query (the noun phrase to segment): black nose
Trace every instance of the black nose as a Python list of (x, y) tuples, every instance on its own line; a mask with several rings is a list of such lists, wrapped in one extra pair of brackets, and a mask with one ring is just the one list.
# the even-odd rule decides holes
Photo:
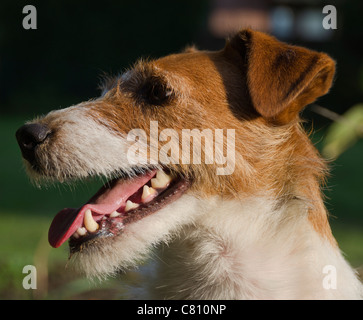
[(31, 163), (33, 163), (35, 156), (35, 148), (46, 140), (49, 135), (51, 131), (46, 125), (34, 123), (35, 124), (27, 124), (19, 128), (16, 133), (16, 138), (22, 152), (23, 157)]

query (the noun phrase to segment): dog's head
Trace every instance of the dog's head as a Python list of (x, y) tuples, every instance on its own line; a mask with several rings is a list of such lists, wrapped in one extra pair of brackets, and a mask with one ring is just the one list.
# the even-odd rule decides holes
[(56, 248), (70, 238), (70, 249), (88, 275), (110, 273), (137, 260), (154, 244), (167, 239), (181, 227), (208, 213), (213, 206), (212, 196), (242, 199), (247, 196), (263, 194), (278, 199), (310, 196), (308, 186), (295, 187), (300, 177), (316, 179), (320, 177), (323, 165), (299, 125), (299, 111), (329, 90), (334, 73), (334, 62), (327, 55), (282, 43), (262, 33), (249, 30), (243, 30), (227, 41), (225, 49), (215, 52), (199, 51), (193, 48), (155, 60), (138, 62), (131, 68), (119, 76), (107, 79), (103, 85), (101, 97), (65, 109), (53, 111), (44, 117), (31, 121), (17, 131), (17, 138), (29, 173), (36, 181), (47, 180), (65, 181), (99, 175), (110, 180), (86, 204), (77, 209), (64, 209), (55, 216), (49, 232), (49, 241)]

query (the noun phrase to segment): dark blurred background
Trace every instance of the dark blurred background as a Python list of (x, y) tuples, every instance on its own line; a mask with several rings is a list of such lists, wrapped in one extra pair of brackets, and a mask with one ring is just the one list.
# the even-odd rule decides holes
[[(137, 275), (130, 273), (117, 282), (110, 281), (96, 287), (75, 276), (65, 276), (64, 267), (67, 256), (67, 246), (51, 251), (45, 239), (50, 220), (60, 208), (79, 205), (96, 186), (82, 186), (78, 188), (57, 186), (40, 190), (31, 185), (25, 175), (14, 135), (17, 128), (25, 121), (54, 109), (66, 107), (99, 95), (98, 84), (103, 73), (117, 74), (141, 57), (156, 58), (180, 50), (193, 43), (200, 49), (222, 49), (225, 37), (244, 26), (271, 33), (281, 40), (328, 53), (337, 61), (337, 72), (334, 86), (328, 95), (319, 99), (316, 105), (308, 106), (303, 114), (308, 128), (314, 127), (313, 142), (323, 149), (325, 135), (334, 121), (349, 111), (351, 107), (363, 102), (363, 28), (362, 24), (363, 0), (322, 1), (306, 0), (285, 0), (273, 1), (253, 0), (113, 1), (19, 1), (1, 0), (0, 5), (0, 135), (2, 143), (0, 162), (0, 298), (36, 298), (123, 298), (124, 283), (136, 281)], [(363, 123), (354, 139), (332, 164), (332, 175), (325, 190), (334, 232), (349, 261), (356, 267), (363, 265), (363, 172), (362, 168), (363, 148), (361, 137)], [(27, 291), (22, 288), (22, 267), (27, 264), (37, 264), (39, 276), (39, 289)], [(322, 26), (323, 15), (322, 8), (328, 4), (337, 8), (337, 30), (325, 30)], [(29, 4), (35, 6), (37, 11), (37, 30), (25, 30), (22, 25), (23, 18), (27, 15), (22, 13), (23, 7)]]
[[(362, 100), (363, 67), (362, 62), (363, 48), (362, 44), (363, 30), (361, 24), (363, 8), (363, 2), (358, 0), (340, 1), (285, 0), (271, 1), (256, 0), (178, 1), (32, 1), (37, 10), (38, 25), (36, 30), (25, 30), (22, 26), (23, 13), (22, 9), (29, 1), (5, 1), (0, 2), (0, 114), (22, 114), (33, 115), (59, 107), (63, 107), (97, 95), (97, 80), (102, 72), (117, 73), (131, 64), (139, 57), (157, 57), (173, 52), (179, 51), (189, 44), (195, 44), (202, 49), (219, 49), (224, 46), (224, 38), (240, 28), (248, 26), (274, 34), (282, 40), (307, 46), (314, 49), (328, 52), (338, 63), (338, 71), (333, 93), (322, 100), (333, 110), (342, 113), (350, 106)], [(322, 8), (328, 3), (336, 6), (338, 22), (336, 30), (325, 30), (322, 26), (323, 13)]]

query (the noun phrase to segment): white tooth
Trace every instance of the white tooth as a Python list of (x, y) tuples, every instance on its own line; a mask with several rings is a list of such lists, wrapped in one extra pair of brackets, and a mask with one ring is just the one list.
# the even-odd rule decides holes
[(127, 200), (125, 208), (125, 212), (130, 211), (128, 210), (134, 209), (140, 206), (138, 205), (140, 204), (135, 203), (131, 202), (133, 201)]
[(151, 179), (151, 184), (153, 188), (165, 188), (171, 182), (172, 178), (172, 177), (168, 175), (164, 172), (160, 170), (158, 172), (157, 170), (156, 178)]
[(111, 213), (110, 216), (111, 218), (120, 216), (120, 213), (116, 211), (115, 211)]
[(93, 219), (91, 210), (89, 209), (87, 209), (84, 216), (84, 224), (86, 229), (90, 232), (95, 232), (99, 227), (99, 226), (95, 220)]
[(78, 228), (76, 232), (78, 234), (76, 235), (83, 236), (87, 233), (87, 232), (86, 228), (82, 227)]
[(77, 231), (73, 233), (72, 237), (76, 239), (77, 239), (81, 236), (77, 233)]
[(146, 200), (148, 198), (152, 195), (156, 194), (157, 192), (154, 188), (150, 187), (149, 187), (146, 185), (144, 185), (143, 190), (142, 196), (142, 200)]

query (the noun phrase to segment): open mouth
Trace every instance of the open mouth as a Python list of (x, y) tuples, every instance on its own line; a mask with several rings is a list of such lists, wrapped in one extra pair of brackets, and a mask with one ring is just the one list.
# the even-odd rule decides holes
[(129, 179), (115, 179), (105, 184), (86, 204), (79, 208), (67, 208), (60, 211), (53, 220), (50, 227), (48, 237), (49, 243), (56, 248), (60, 246), (70, 238), (70, 243), (71, 252), (79, 251), (84, 245), (91, 244), (93, 240), (103, 237), (111, 237), (121, 234), (126, 225), (137, 221), (147, 216), (156, 212), (170, 203), (176, 200), (189, 188), (190, 184), (189, 180), (180, 176), (176, 176), (162, 170), (153, 170)]

